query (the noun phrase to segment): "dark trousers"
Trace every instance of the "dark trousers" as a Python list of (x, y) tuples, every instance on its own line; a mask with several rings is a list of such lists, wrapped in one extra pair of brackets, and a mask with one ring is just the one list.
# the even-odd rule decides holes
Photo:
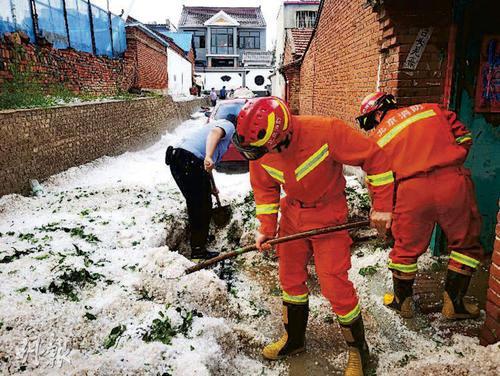
[(211, 186), (209, 176), (203, 167), (203, 161), (191, 153), (183, 149), (174, 149), (170, 166), (172, 175), (186, 200), (191, 234), (190, 243), (192, 249), (196, 247), (205, 247), (207, 242), (212, 207)]
[(212, 107), (215, 107), (217, 102), (217, 100), (211, 100), (211, 103)]

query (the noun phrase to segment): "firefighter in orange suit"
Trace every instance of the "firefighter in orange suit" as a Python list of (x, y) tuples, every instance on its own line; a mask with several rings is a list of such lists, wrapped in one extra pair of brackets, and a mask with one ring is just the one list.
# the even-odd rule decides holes
[[(303, 231), (346, 223), (348, 211), (344, 192), (345, 182), (342, 172), (342, 164), (362, 166), (367, 173), (373, 198), (372, 223), (381, 233), (390, 227), (393, 195), (393, 175), (384, 152), (374, 142), (337, 119), (315, 116), (292, 116), (287, 106), (280, 98), (266, 97), (247, 101), (239, 114), (237, 131), (233, 138), (233, 142), (237, 148), (250, 162), (250, 177), (256, 203), (256, 212), (260, 227), (256, 242), (259, 249), (266, 240), (277, 236), (278, 211), (282, 211), (278, 236), (284, 236)], [(307, 266), (309, 259), (313, 256), (323, 295), (329, 300), (341, 326), (350, 350), (346, 375), (363, 375), (363, 368), (368, 358), (368, 347), (365, 340), (363, 322), (356, 292), (348, 277), (350, 266), (350, 246), (352, 242), (346, 231), (289, 242), (277, 247), (280, 281), (283, 292), (283, 319), (286, 333), (278, 341), (265, 347), (262, 355), (268, 359), (277, 359), (305, 350), (305, 336), (308, 314)], [(280, 195), (282, 189), (286, 195), (282, 199)]]
[(436, 104), (420, 104), (396, 110), (396, 101), (392, 95), (377, 92), (367, 96), (362, 102), (361, 115), (357, 119), (362, 129), (371, 131), (371, 138), (387, 152), (396, 181), (396, 200), (392, 232), (396, 243), (389, 256), (389, 268), (393, 273), (394, 294), (386, 294), (383, 302), (406, 318), (413, 317), (412, 295), (414, 278), (417, 271), (417, 258), (427, 250), (435, 223), (440, 225), (447, 237), (450, 253), (442, 313), (449, 319), (475, 318), (479, 316), (479, 307), (463, 302), (472, 274), (479, 264), (482, 251), (479, 240), (481, 223), (469, 170), (462, 167), (472, 143), (471, 133), (458, 121), (455, 113), (443, 110)]

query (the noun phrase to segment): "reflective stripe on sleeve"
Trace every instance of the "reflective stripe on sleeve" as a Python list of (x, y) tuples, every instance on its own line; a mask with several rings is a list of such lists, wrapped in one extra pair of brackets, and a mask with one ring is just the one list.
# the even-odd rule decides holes
[(401, 122), (395, 126), (393, 128), (377, 141), (377, 143), (380, 147), (384, 147), (387, 144), (411, 124), (424, 119), (436, 116), (436, 112), (433, 110), (429, 110), (422, 112), (414, 115)]
[(464, 135), (456, 138), (456, 143), (461, 144), (468, 141), (472, 141), (471, 133), (468, 133)]
[(273, 178), (281, 183), (285, 183), (284, 177), (284, 173), (281, 171), (272, 167), (267, 165), (261, 164), (261, 165), (268, 173)]
[(278, 213), (279, 207), (279, 203), (275, 203), (277, 204), (268, 204), (256, 205), (256, 215), (271, 214), (273, 214)]
[(450, 259), (462, 264), (468, 266), (472, 268), (477, 268), (477, 267), (480, 263), (480, 261), (455, 251), (452, 251), (450, 255)]
[(373, 186), (380, 186), (392, 183), (394, 182), (394, 178), (393, 173), (392, 171), (388, 171), (380, 174), (372, 175), (368, 175), (367, 178), (368, 182)]
[(284, 302), (295, 304), (304, 304), (308, 302), (308, 293), (300, 295), (291, 295), (283, 291), (282, 294), (282, 298)]
[(412, 264), (403, 264), (393, 263), (392, 260), (389, 260), (388, 265), (389, 269), (392, 269), (400, 271), (404, 273), (414, 273), (416, 272), (418, 268), (416, 263)]
[(340, 324), (348, 324), (355, 320), (360, 314), (361, 312), (361, 310), (358, 304), (357, 304), (355, 308), (351, 311), (345, 315), (341, 315), (337, 314), (337, 318)]

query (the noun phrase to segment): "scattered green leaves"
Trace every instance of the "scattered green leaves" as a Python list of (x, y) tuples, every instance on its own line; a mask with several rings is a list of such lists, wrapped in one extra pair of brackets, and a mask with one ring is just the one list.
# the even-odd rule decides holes
[(118, 340), (123, 334), (126, 330), (126, 326), (124, 325), (118, 325), (112, 329), (110, 333), (106, 338), (103, 345), (105, 349), (108, 349), (116, 345), (116, 344)]
[(158, 341), (168, 345), (171, 343), (172, 338), (178, 334), (182, 334), (186, 337), (191, 329), (193, 318), (196, 317), (202, 317), (203, 315), (195, 310), (191, 311), (185, 311), (179, 307), (175, 309), (181, 315), (182, 323), (177, 326), (173, 326), (168, 316), (166, 316), (161, 310), (159, 313), (160, 318), (154, 319), (150, 328), (143, 335), (142, 339), (146, 342)]
[(375, 265), (371, 265), (366, 267), (360, 268), (359, 273), (361, 275), (365, 277), (374, 275), (375, 274), (376, 274), (379, 268), (379, 264), (378, 263)]
[[(91, 273), (83, 268), (81, 269), (71, 269), (59, 276), (57, 281), (52, 281), (48, 287), (48, 291), (59, 296), (63, 296), (72, 301), (79, 301), (79, 299), (76, 290), (78, 288), (84, 288), (87, 284), (95, 285), (97, 281), (101, 279), (103, 275), (96, 273)], [(46, 289), (41, 288), (40, 292), (46, 292)]]

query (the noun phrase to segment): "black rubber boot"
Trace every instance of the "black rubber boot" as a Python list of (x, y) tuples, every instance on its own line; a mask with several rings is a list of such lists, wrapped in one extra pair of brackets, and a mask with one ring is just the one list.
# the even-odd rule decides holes
[(277, 341), (268, 345), (263, 349), (262, 354), (266, 359), (272, 360), (276, 360), (305, 351), (305, 333), (307, 325), (309, 309), (308, 303), (300, 305), (283, 302), (283, 321), (285, 329), (285, 334)]
[(449, 269), (448, 270), (445, 286), (445, 290), (443, 294), (443, 305), (442, 314), (449, 319), (466, 319), (479, 317), (480, 311), (477, 305), (464, 302), (463, 299), (467, 291), (471, 278), (471, 276), (458, 273)]
[(364, 326), (363, 321), (361, 316), (348, 325), (341, 325), (342, 332), (349, 348), (349, 356), (347, 365), (344, 374), (346, 376), (362, 376), (364, 375), (369, 363), (369, 349), (365, 337)]
[(219, 253), (215, 252), (207, 251), (206, 248), (200, 247), (193, 247), (191, 253), (191, 259), (202, 259), (204, 260), (213, 258), (219, 255)]
[(413, 303), (413, 289), (414, 279), (400, 279), (393, 276), (393, 284), (394, 294), (387, 293), (384, 297), (384, 305), (394, 310), (400, 314), (404, 318), (411, 318), (414, 316)]

